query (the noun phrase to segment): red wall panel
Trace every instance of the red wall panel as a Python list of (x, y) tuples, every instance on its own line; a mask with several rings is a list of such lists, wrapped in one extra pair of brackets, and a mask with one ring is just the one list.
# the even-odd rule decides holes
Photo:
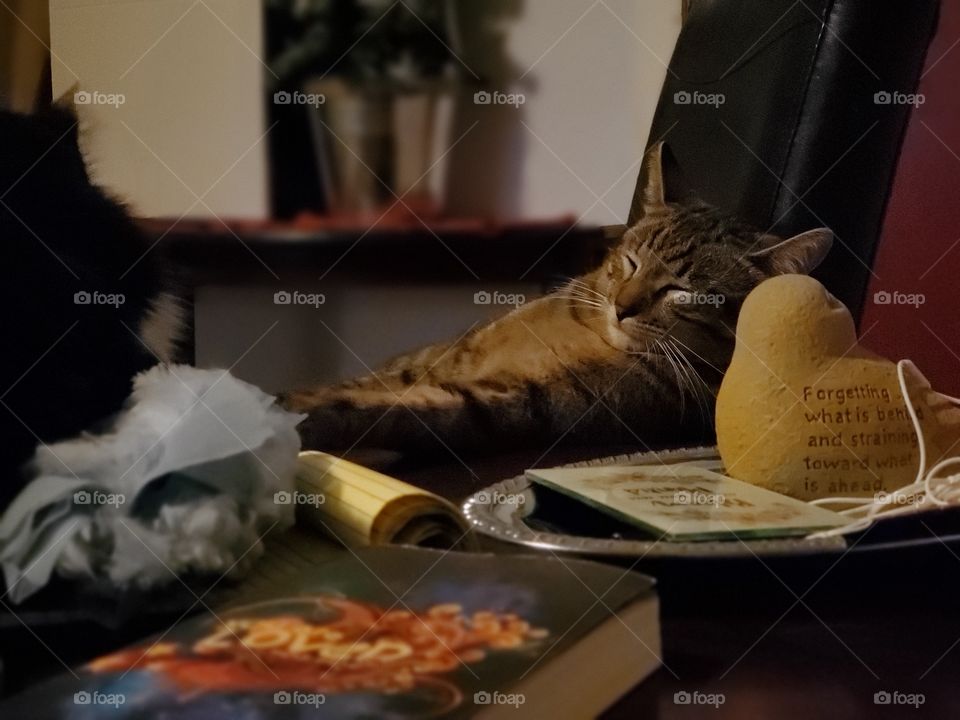
[(942, 4), (939, 28), (927, 56), (926, 66), (918, 91), (925, 101), (914, 110), (909, 122), (881, 236), (860, 330), (865, 345), (893, 360), (910, 357), (929, 378), (934, 388), (952, 395), (960, 395), (960, 91), (960, 1), (947, 0)]

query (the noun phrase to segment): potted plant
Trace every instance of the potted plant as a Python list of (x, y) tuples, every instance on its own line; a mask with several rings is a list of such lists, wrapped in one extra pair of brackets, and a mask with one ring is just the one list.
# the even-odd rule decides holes
[(328, 209), (336, 213), (375, 213), (395, 203), (417, 214), (438, 212), (441, 205), (442, 167), (434, 167), (449, 143), (456, 75), (453, 2), (441, 0), (272, 0), (274, 16), (279, 5), (286, 16), (284, 40), (270, 67), (278, 80), (273, 101), (305, 105), (310, 114), (316, 151)]

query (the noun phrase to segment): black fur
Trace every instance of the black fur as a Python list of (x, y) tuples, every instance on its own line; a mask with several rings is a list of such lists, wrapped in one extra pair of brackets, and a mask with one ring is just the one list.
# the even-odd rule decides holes
[[(52, 109), (31, 117), (0, 111), (0, 263), (3, 318), (0, 375), (0, 510), (25, 483), (17, 469), (30, 457), (39, 441), (49, 443), (77, 434), (118, 410), (130, 391), (132, 377), (156, 362), (134, 333), (163, 283), (157, 258), (123, 207), (90, 183), (79, 147), (76, 117), (66, 110)], [(75, 295), (84, 292), (124, 296), (124, 303), (118, 306), (75, 303)]]

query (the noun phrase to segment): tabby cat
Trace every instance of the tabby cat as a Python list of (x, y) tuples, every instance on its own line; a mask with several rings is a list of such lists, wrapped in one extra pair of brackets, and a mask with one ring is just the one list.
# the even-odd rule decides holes
[(664, 173), (665, 148), (660, 143), (648, 151), (641, 180), (643, 213), (596, 270), (573, 280), (555, 292), (523, 306), (451, 343), (434, 345), (393, 360), (377, 373), (338, 385), (288, 393), (283, 400), (290, 409), (309, 413), (300, 428), (306, 448), (339, 449), (364, 446), (410, 450), (446, 447), (453, 450), (486, 450), (533, 443), (577, 442), (650, 444), (706, 441), (712, 437), (714, 397), (733, 350), (738, 311), (745, 296), (762, 280), (780, 273), (808, 273), (825, 257), (833, 241), (830, 230), (816, 229), (785, 240), (767, 235), (690, 196), (679, 202), (667, 186)]

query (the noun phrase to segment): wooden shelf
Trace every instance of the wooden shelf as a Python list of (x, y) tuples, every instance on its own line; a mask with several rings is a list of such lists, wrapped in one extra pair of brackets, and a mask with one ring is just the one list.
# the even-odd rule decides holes
[(218, 282), (275, 282), (277, 278), (330, 275), (398, 282), (468, 282), (478, 280), (542, 281), (560, 274), (575, 275), (599, 261), (609, 241), (602, 227), (578, 227), (572, 217), (539, 222), (497, 223), (475, 219), (448, 218), (430, 221), (407, 220), (369, 224), (343, 219), (317, 218), (286, 223), (237, 221), (156, 219), (139, 221), (142, 228), (168, 258), (184, 269), (191, 285)]

